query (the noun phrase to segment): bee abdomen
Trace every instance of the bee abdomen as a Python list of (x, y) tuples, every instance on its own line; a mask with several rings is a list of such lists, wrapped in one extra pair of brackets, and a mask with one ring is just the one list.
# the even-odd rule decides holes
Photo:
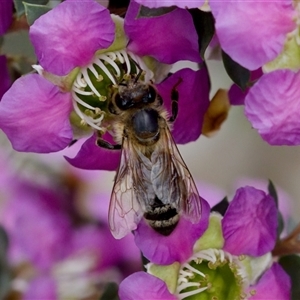
[(169, 205), (159, 205), (161, 206), (156, 206), (151, 208), (151, 210), (147, 211), (144, 215), (144, 216), (148, 223), (154, 230), (163, 235), (167, 236), (171, 234), (176, 227), (178, 223), (179, 219), (179, 216), (177, 211), (176, 208), (172, 207)]

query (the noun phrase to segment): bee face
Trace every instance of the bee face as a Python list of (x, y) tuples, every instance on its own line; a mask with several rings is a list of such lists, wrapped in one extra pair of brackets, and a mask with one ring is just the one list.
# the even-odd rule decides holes
[(119, 123), (116, 127), (121, 131), (119, 140), (122, 140), (122, 151), (120, 165), (116, 177), (111, 199), (109, 211), (109, 222), (112, 233), (117, 238), (121, 238), (131, 231), (136, 229), (138, 223), (143, 217), (154, 230), (163, 235), (170, 235), (176, 227), (181, 215), (185, 215), (190, 221), (194, 223), (199, 221), (201, 214), (201, 202), (193, 179), (179, 153), (175, 143), (170, 133), (166, 110), (162, 107), (162, 100), (152, 83), (146, 84), (138, 80), (139, 76), (131, 79), (125, 84), (121, 84), (113, 95), (110, 108), (111, 113), (119, 115)]
[(122, 111), (124, 111), (134, 107), (142, 107), (145, 105), (155, 102), (157, 96), (157, 92), (153, 85), (149, 84), (145, 84), (138, 82), (131, 81), (124, 85), (120, 85), (117, 92), (113, 96), (113, 103)]

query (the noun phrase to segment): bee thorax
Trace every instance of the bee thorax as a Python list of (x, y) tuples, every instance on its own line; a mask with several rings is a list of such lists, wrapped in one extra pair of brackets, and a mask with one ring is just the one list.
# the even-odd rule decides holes
[(135, 135), (138, 140), (143, 144), (143, 143), (156, 142), (159, 138), (158, 112), (156, 110), (152, 109), (144, 109), (140, 110), (134, 115), (132, 119), (132, 123)]

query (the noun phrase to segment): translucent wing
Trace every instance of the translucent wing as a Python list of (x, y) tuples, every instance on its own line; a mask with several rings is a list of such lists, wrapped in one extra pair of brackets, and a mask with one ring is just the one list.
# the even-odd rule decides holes
[(145, 204), (148, 198), (154, 198), (154, 191), (151, 182), (151, 163), (131, 142), (128, 138), (124, 138), (122, 147), (122, 151), (120, 165), (115, 180), (110, 202), (109, 213), (109, 223), (111, 231), (115, 238), (121, 238), (136, 228), (138, 223), (142, 217), (145, 210)]
[(168, 128), (166, 128), (160, 131), (160, 142), (151, 157), (152, 165), (151, 180), (156, 196), (165, 204), (170, 204), (177, 209), (177, 210), (185, 215), (194, 223), (199, 222), (201, 215), (201, 199), (198, 193), (196, 186), (190, 173), (180, 154), (178, 149)]

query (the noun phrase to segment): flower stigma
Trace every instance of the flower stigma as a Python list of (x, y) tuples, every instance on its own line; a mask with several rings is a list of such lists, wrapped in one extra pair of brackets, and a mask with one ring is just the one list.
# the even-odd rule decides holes
[(248, 295), (244, 291), (244, 286), (247, 280), (246, 270), (244, 266), (241, 262), (244, 258), (243, 256), (234, 256), (224, 250), (218, 249), (207, 249), (198, 252), (193, 255), (188, 262), (184, 263), (181, 267), (178, 278), (177, 293), (179, 299), (187, 299), (191, 300), (196, 299), (209, 299), (213, 300), (224, 299), (247, 299)]
[(74, 82), (71, 90), (73, 107), (76, 114), (80, 117), (82, 125), (87, 125), (101, 132), (105, 132), (106, 128), (102, 124), (108, 110), (108, 103), (107, 99), (110, 99), (112, 94), (115, 89), (118, 89), (120, 82), (128, 80), (133, 75), (137, 75), (140, 71), (143, 72), (140, 78), (146, 83), (153, 78), (153, 72), (149, 69), (141, 58), (134, 54), (125, 50), (119, 50), (121, 51), (107, 52), (96, 55), (92, 63), (87, 66), (88, 67), (81, 68)]

